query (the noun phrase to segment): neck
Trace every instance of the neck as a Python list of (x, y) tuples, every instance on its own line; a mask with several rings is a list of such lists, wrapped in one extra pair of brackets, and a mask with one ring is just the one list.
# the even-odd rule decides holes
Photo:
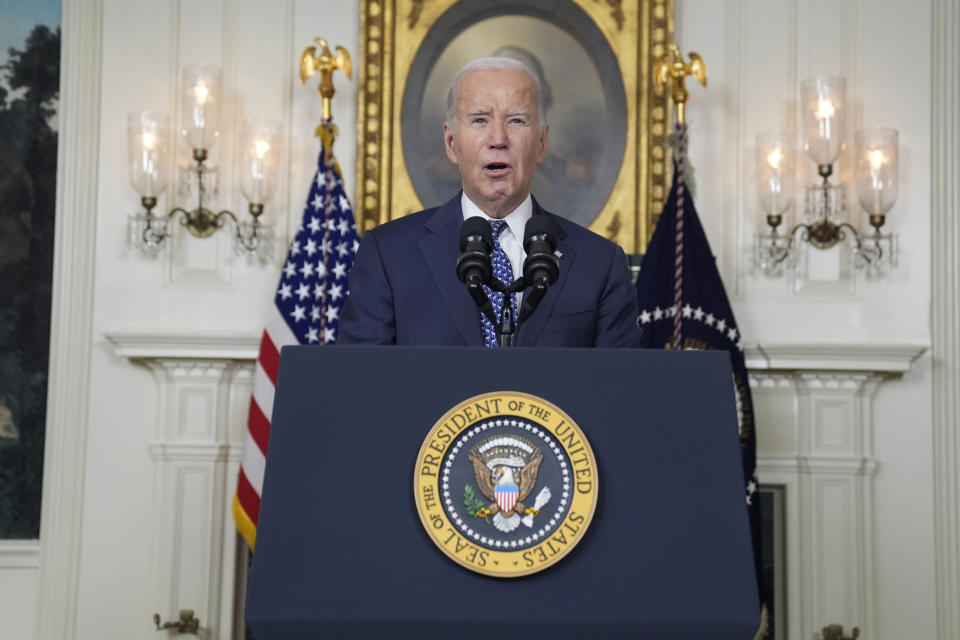
[(484, 213), (491, 218), (498, 219), (503, 219), (518, 208), (528, 196), (527, 192), (518, 198), (508, 199), (500, 199), (491, 201), (470, 193), (465, 192), (468, 198)]

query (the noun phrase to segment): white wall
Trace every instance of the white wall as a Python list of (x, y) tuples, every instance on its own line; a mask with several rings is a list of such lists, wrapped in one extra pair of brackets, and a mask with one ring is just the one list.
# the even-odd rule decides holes
[[(182, 368), (168, 379), (118, 353), (106, 334), (167, 336), (171, 351), (188, 352), (176, 335), (257, 336), (278, 275), (279, 261), (266, 265), (233, 256), (225, 236), (206, 240), (178, 237), (172, 249), (151, 259), (125, 247), (125, 217), (138, 203), (126, 175), (126, 112), (142, 109), (176, 111), (179, 67), (191, 61), (223, 64), (227, 99), (223, 144), (214, 152), (212, 163), (223, 167), (220, 204), (241, 210), (244, 205), (230, 178), (235, 162), (232, 145), (243, 117), (268, 114), (282, 121), (291, 141), (271, 216), (283, 238), (297, 225), (317, 152), (312, 132), (320, 113), (313, 82), (302, 88), (295, 74), (300, 52), (320, 35), (358, 55), (358, 2), (308, 1), (163, 2), (103, 0), (95, 207), (82, 213), (94, 220), (96, 254), (92, 264), (94, 295), (71, 311), (91, 314), (88, 406), (82, 470), (82, 519), (61, 526), (76, 526), (78, 595), (75, 616), (64, 624), (77, 637), (153, 637), (150, 617), (156, 610), (166, 618), (189, 606), (215, 614), (219, 637), (227, 637), (229, 614), (216, 606), (233, 600), (229, 590), (229, 541), (213, 540), (204, 555), (195, 556), (170, 541), (170, 517), (187, 531), (217, 532), (209, 521), (198, 528), (196, 495), (213, 495), (234, 472), (240, 428), (235, 387), (245, 385), (208, 367)], [(677, 39), (683, 50), (698, 50), (708, 63), (709, 88), (690, 87), (691, 158), (698, 171), (697, 206), (723, 272), (747, 343), (853, 343), (884, 346), (929, 343), (930, 141), (930, 2), (848, 0), (728, 0), (724, 2), (677, 0)], [(850, 131), (862, 124), (888, 124), (901, 130), (901, 193), (887, 225), (901, 236), (901, 268), (883, 279), (828, 282), (816, 296), (752, 271), (749, 260), (750, 238), (759, 222), (752, 175), (753, 140), (758, 131), (795, 127), (799, 80), (815, 73), (846, 74), (853, 113)], [(867, 456), (878, 463), (871, 483), (874, 638), (935, 637), (930, 362), (925, 356), (905, 376), (882, 383), (873, 400)], [(17, 639), (31, 637), (37, 606), (33, 560), (0, 562), (0, 618)], [(356, 84), (338, 75), (333, 110), (340, 129), (337, 151), (350, 194), (354, 180)], [(169, 573), (170, 555), (206, 562), (196, 580), (209, 587), (200, 594)], [(165, 474), (186, 467), (187, 496), (169, 492)], [(243, 347), (207, 357), (215, 364), (243, 355)], [(822, 619), (851, 627), (863, 621)], [(761, 449), (776, 446), (760, 432)], [(763, 400), (772, 415), (783, 407)], [(179, 422), (202, 427), (177, 431)], [(839, 170), (849, 175), (848, 155)]]
[[(931, 103), (930, 58), (931, 8), (929, 2), (800, 0), (728, 0), (724, 2), (676, 0), (676, 39), (684, 51), (694, 50), (704, 56), (708, 67), (709, 87), (692, 86), (688, 115), (691, 132), (690, 156), (698, 172), (697, 208), (721, 266), (745, 343), (785, 343), (930, 344), (930, 109)], [(900, 270), (881, 278), (828, 281), (818, 293), (796, 292), (787, 278), (767, 278), (752, 267), (750, 256), (752, 236), (764, 222), (757, 203), (753, 159), (756, 133), (775, 130), (797, 131), (797, 164), (814, 165), (800, 151), (797, 103), (800, 80), (811, 75), (845, 75), (852, 118), (848, 126), (848, 146), (852, 146), (853, 129), (869, 125), (893, 126), (900, 131), (900, 193), (886, 226), (900, 234)], [(902, 378), (881, 384), (873, 402), (872, 455), (878, 464), (873, 483), (873, 569), (875, 638), (936, 637), (934, 585), (932, 439), (930, 359), (926, 355)], [(850, 149), (840, 159), (838, 175), (850, 180)], [(762, 411), (757, 426), (762, 457), (766, 446)], [(823, 619), (820, 624), (841, 623), (848, 629), (865, 621)], [(853, 220), (861, 229), (867, 224), (864, 216)], [(847, 202), (857, 202), (851, 191)]]

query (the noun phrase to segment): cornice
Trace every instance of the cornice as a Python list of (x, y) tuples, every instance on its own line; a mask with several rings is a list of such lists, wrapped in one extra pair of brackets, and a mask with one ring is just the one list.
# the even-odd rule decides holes
[(893, 375), (902, 374), (910, 370), (916, 360), (928, 350), (928, 345), (913, 343), (832, 344), (826, 343), (802, 344), (780, 343), (765, 343), (745, 346), (746, 365), (750, 371), (776, 370), (799, 371), (850, 371), (883, 373)]
[(252, 360), (256, 359), (262, 334), (246, 333), (214, 332), (161, 331), (153, 330), (116, 330), (105, 333), (105, 337), (114, 345), (116, 355), (131, 359), (205, 359)]
[[(767, 343), (746, 346), (745, 351), (748, 369), (752, 371), (835, 371), (901, 374), (909, 371), (916, 360), (928, 350), (928, 345), (913, 343), (832, 344), (824, 343), (812, 344)], [(203, 332), (175, 330), (167, 331), (151, 329), (119, 329), (106, 332), (105, 337), (114, 345), (116, 355), (131, 359), (203, 359), (254, 360), (258, 354), (261, 334), (246, 332)]]

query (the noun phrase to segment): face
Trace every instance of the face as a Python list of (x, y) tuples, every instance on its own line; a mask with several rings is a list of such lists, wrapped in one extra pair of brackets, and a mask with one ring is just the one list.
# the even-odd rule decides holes
[(449, 159), (459, 167), (464, 193), (492, 218), (502, 218), (512, 211), (527, 197), (535, 169), (546, 156), (549, 126), (542, 131), (538, 116), (536, 88), (533, 80), (523, 70), (480, 70), (471, 72), (462, 79), (457, 96), (457, 109), (454, 126), (444, 123), (445, 148)]

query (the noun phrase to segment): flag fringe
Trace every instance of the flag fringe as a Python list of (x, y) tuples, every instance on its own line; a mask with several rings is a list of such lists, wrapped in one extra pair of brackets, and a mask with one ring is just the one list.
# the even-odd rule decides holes
[(761, 640), (769, 636), (769, 613), (766, 604), (763, 604), (761, 610), (760, 625), (754, 637), (754, 640)]
[(243, 507), (238, 496), (234, 496), (232, 511), (235, 523), (240, 534), (246, 541), (251, 550), (254, 550), (256, 535), (256, 526)]

